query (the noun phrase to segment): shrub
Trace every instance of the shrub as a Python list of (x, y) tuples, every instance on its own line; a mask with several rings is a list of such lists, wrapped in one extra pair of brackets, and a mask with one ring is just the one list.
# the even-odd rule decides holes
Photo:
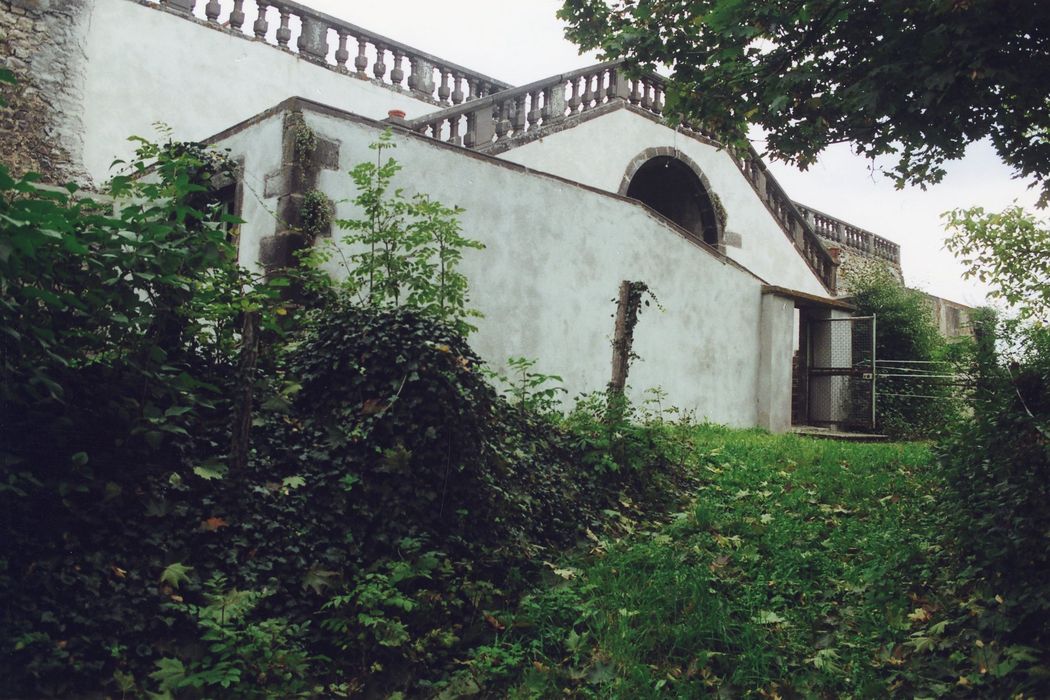
[(928, 301), (922, 293), (906, 287), (885, 267), (878, 264), (852, 268), (845, 274), (852, 299), (860, 315), (876, 315), (876, 359), (892, 369), (878, 378), (876, 412), (877, 430), (896, 437), (929, 437), (941, 430), (958, 409), (953, 388), (939, 376), (952, 373), (953, 365), (948, 362), (949, 349), (934, 323)]
[(979, 346), (974, 358), (975, 392), (972, 414), (960, 420), (940, 444), (940, 454), (951, 487), (946, 496), (945, 511), (951, 519), (959, 545), (987, 589), (988, 597), (998, 594), (1003, 602), (995, 616), (983, 621), (1011, 633), (1016, 642), (1042, 648), (1050, 638), (1050, 513), (1045, 505), (1050, 501), (1050, 330), (1045, 326), (995, 322), (994, 316), (982, 314), (978, 316)]

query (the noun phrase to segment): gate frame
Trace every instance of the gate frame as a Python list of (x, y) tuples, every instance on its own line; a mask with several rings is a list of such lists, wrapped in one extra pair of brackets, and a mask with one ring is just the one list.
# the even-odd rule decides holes
[(851, 360), (851, 367), (814, 367), (813, 362), (813, 343), (812, 338), (813, 326), (817, 323), (871, 321), (871, 344), (870, 349), (871, 363), (870, 374), (871, 398), (867, 429), (875, 431), (876, 421), (876, 400), (878, 369), (876, 352), (877, 315), (873, 314), (866, 316), (850, 316), (822, 318), (805, 317), (800, 319), (800, 324), (804, 324), (805, 332), (805, 355), (799, 359), (805, 361), (802, 369), (805, 379), (804, 397), (805, 409), (805, 420), (807, 424), (842, 425), (845, 421), (825, 420), (816, 420), (812, 418), (811, 383), (812, 376), (829, 377), (842, 376), (866, 380), (865, 375), (870, 373), (857, 368)]

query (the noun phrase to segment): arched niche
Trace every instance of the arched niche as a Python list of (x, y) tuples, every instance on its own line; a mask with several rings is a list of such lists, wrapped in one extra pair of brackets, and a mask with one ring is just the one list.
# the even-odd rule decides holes
[(721, 249), (724, 235), (724, 214), (720, 214), (721, 205), (716, 203), (708, 181), (696, 163), (676, 149), (663, 147), (647, 149), (633, 159), (626, 172), (618, 193), (642, 202), (663, 216), (694, 234), (697, 238), (714, 247)]

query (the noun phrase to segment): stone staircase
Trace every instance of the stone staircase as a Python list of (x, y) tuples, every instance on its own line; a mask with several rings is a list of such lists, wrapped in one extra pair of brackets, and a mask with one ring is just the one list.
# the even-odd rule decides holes
[[(665, 79), (655, 73), (638, 77), (628, 73), (621, 61), (612, 61), (558, 75), (519, 87), (510, 88), (405, 122), (409, 129), (438, 140), (494, 155), (549, 134), (572, 127), (588, 119), (616, 109), (628, 109), (664, 124), (668, 123), (664, 112), (666, 89)], [(813, 223), (807, 219), (768, 171), (757, 151), (750, 147), (745, 153), (728, 151), (737, 166), (776, 219), (784, 232), (806, 262), (831, 293), (835, 292), (838, 264), (815, 231)], [(679, 134), (719, 146), (716, 136), (684, 119), (675, 124)]]

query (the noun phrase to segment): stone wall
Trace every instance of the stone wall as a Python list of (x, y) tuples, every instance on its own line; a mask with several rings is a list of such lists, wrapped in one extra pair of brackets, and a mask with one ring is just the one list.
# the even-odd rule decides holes
[(88, 19), (87, 0), (0, 0), (0, 65), (12, 72), (17, 80), (15, 85), (3, 85), (2, 92), (7, 106), (0, 108), (0, 140), (3, 144), (2, 160), (16, 176), (31, 171), (41, 173), (46, 181), (86, 180), (80, 159), (82, 96), (82, 72), (85, 61), (83, 39)]

